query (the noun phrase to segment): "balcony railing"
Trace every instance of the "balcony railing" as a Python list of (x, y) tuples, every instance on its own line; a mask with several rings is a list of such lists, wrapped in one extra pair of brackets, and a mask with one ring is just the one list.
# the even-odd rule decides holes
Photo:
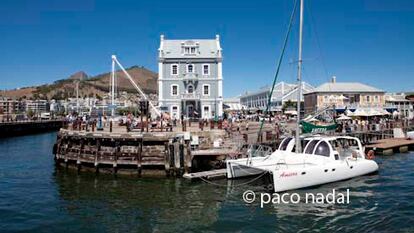
[(181, 99), (188, 100), (196, 99), (200, 99), (200, 94), (194, 93), (183, 93), (185, 94), (181, 94)]

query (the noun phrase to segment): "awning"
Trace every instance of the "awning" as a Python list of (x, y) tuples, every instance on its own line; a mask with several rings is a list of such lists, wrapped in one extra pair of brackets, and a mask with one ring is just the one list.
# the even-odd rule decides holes
[(290, 115), (297, 115), (297, 111), (295, 110), (288, 110), (284, 112), (285, 114)]
[(349, 120), (353, 119), (352, 118), (347, 116), (343, 114), (341, 114), (341, 116), (337, 118), (338, 121)]

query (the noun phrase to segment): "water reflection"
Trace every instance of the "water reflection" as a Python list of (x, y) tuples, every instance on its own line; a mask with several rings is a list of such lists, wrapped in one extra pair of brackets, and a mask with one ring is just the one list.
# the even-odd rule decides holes
[(0, 232), (7, 232), (179, 232), (351, 232), (414, 232), (414, 174), (412, 170), (414, 162), (414, 154), (398, 154), (388, 157), (377, 157), (380, 167), (379, 173), (371, 176), (366, 176), (309, 189), (294, 191), (303, 194), (307, 192), (318, 193), (328, 193), (334, 189), (343, 192), (350, 188), (350, 205), (326, 204), (269, 204), (261, 208), (258, 201), (248, 205), (241, 200), (243, 192), (250, 189), (258, 193), (266, 191), (263, 181), (258, 181), (251, 185), (241, 186), (246, 180), (229, 181), (225, 180), (214, 181), (217, 185), (200, 182), (191, 182), (181, 179), (169, 179), (125, 177), (114, 178), (110, 175), (97, 175), (90, 173), (83, 173), (79, 175), (70, 170), (55, 169), (51, 151), (56, 135), (52, 134), (39, 135), (0, 140)]
[(209, 186), (202, 183), (190, 184), (183, 180), (177, 179), (157, 179), (145, 178), (139, 179), (127, 177), (121, 177), (115, 178), (110, 175), (78, 174), (62, 169), (56, 169), (55, 180), (60, 197), (65, 201), (64, 206), (72, 217), (83, 223), (90, 222), (111, 231), (119, 231), (135, 229), (140, 232), (158, 231), (167, 232), (183, 231), (196, 227), (207, 227), (217, 220), (221, 202), (224, 201), (223, 190), (213, 189)]

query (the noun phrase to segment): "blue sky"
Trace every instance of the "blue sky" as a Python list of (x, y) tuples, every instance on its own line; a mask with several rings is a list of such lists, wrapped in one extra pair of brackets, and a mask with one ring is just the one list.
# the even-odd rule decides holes
[[(94, 75), (110, 71), (110, 54), (116, 54), (124, 66), (141, 65), (157, 72), (157, 51), (160, 33), (171, 39), (190, 38), (214, 38), (216, 34), (220, 34), (224, 58), (223, 64), (224, 90), (225, 97), (236, 95), (248, 90), (254, 90), (272, 82), (288, 21), (294, 0), (244, 1), (215, 0), (203, 1), (141, 1), (73, 0), (69, 1), (45, 0), (32, 1), (10, 0), (2, 0), (0, 10), (0, 89), (6, 89), (48, 83), (67, 77), (74, 72), (82, 70), (90, 75)], [(406, 0), (305, 0), (304, 59), (304, 80), (316, 86), (329, 80), (329, 76), (336, 75), (338, 81), (357, 81), (372, 85), (387, 91), (414, 91), (414, 22), (414, 1)], [(296, 20), (280, 75), (280, 81), (295, 82), (298, 39), (298, 20)]]

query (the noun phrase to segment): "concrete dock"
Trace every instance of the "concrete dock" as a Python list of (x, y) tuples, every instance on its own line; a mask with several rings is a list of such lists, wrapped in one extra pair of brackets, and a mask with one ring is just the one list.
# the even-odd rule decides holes
[(57, 120), (48, 120), (26, 121), (3, 122), (0, 122), (0, 137), (7, 137), (23, 135), (41, 133), (49, 131), (56, 131), (58, 130), (63, 126), (64, 122), (61, 118)]
[(410, 150), (414, 150), (414, 140), (407, 139), (403, 138), (389, 138), (387, 139), (382, 139), (377, 141), (372, 144), (366, 145), (366, 150), (372, 150), (376, 153), (374, 154), (383, 155), (391, 155), (395, 153), (404, 153), (409, 151)]

